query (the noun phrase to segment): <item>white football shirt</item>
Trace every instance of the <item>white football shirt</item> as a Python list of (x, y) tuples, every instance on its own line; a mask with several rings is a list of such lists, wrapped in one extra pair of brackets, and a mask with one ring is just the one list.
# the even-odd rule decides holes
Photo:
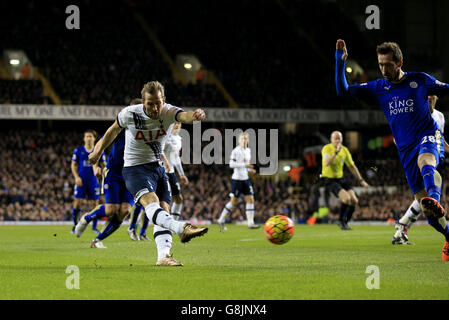
[[(174, 173), (175, 166), (176, 167), (182, 165), (181, 162), (180, 155), (180, 151), (182, 147), (182, 140), (181, 136), (173, 134), (170, 134), (166, 141), (165, 142), (164, 153), (171, 168), (169, 172), (170, 173)], [(177, 173), (181, 174), (181, 171)]]
[(440, 129), (442, 135), (444, 134), (445, 120), (443, 113), (435, 109), (434, 110), (432, 113), (432, 117), (435, 121)]
[(161, 161), (162, 145), (163, 141), (171, 131), (178, 114), (183, 111), (182, 109), (166, 103), (161, 107), (160, 119), (152, 119), (146, 114), (143, 103), (141, 104), (125, 107), (117, 116), (117, 123), (121, 128), (126, 129), (125, 136), (124, 167), (139, 165), (157, 161)]
[(248, 172), (248, 168), (244, 167), (248, 164), (250, 164), (251, 156), (251, 152), (250, 148), (244, 148), (239, 145), (232, 150), (229, 164), (234, 170), (232, 177), (232, 179), (237, 180), (249, 180)]

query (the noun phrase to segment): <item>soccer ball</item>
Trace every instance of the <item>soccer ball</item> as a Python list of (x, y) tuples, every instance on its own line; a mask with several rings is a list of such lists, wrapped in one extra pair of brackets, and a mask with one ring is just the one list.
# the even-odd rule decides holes
[(295, 231), (294, 228), (294, 224), (292, 220), (286, 216), (282, 215), (277, 215), (272, 217), (267, 220), (264, 226), (264, 231), (266, 236), (269, 241), (275, 244), (284, 244), (288, 242), (293, 236)]

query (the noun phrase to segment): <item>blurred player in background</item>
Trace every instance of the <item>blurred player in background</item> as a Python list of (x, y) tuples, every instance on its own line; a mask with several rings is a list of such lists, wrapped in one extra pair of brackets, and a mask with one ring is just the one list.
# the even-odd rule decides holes
[[(129, 227), (127, 231), (129, 236), (131, 240), (136, 241), (150, 241), (146, 234), (147, 229), (150, 223), (148, 218), (145, 213), (142, 209), (142, 207), (139, 203), (135, 203), (130, 211), (130, 222)], [(138, 222), (139, 220), (141, 225), (139, 235), (137, 235), (137, 228)]]
[(190, 182), (184, 172), (182, 165), (180, 156), (180, 152), (182, 147), (182, 138), (179, 134), (181, 127), (181, 123), (177, 122), (174, 126), (171, 134), (170, 134), (165, 142), (164, 151), (166, 158), (168, 166), (167, 174), (171, 188), (172, 196), (173, 203), (171, 207), (171, 214), (177, 221), (182, 217), (181, 213), (183, 201), (180, 184), (179, 183), (175, 171), (178, 173), (180, 182), (186, 185)]
[(444, 208), (440, 204), (442, 178), (436, 169), (444, 155), (444, 143), (440, 129), (429, 112), (428, 95), (449, 95), (449, 85), (441, 82), (425, 73), (402, 71), (403, 56), (398, 44), (391, 42), (384, 42), (376, 48), (379, 68), (384, 78), (357, 85), (348, 86), (345, 75), (345, 64), (348, 54), (345, 42), (339, 39), (336, 44), (336, 73), (335, 78), (338, 96), (352, 96), (379, 105), (382, 109), (388, 121), (398, 148), (400, 159), (406, 175), (407, 180), (415, 199), (420, 202), (421, 207), (430, 225), (445, 237), (445, 241), (442, 251), (442, 261), (449, 261), (449, 225), (446, 220)]
[[(408, 242), (408, 231), (411, 227), (418, 219), (422, 212), (421, 207), (417, 200), (414, 200), (402, 218), (395, 224), (396, 232), (393, 237), (392, 244), (412, 244)], [(434, 119), (440, 129), (441, 133), (443, 137), (444, 145), (444, 152), (447, 153), (449, 152), (449, 146), (444, 138), (445, 119), (443, 113), (435, 109), (435, 107), (438, 97), (434, 95), (428, 97), (429, 103), (429, 109), (433, 119)], [(441, 175), (443, 171), (444, 159), (442, 159), (439, 164), (437, 169)]]
[(237, 206), (239, 201), (239, 197), (243, 194), (246, 205), (245, 208), (247, 219), (248, 228), (253, 229), (261, 227), (254, 222), (254, 194), (253, 187), (249, 178), (249, 173), (255, 174), (254, 166), (250, 164), (251, 156), (251, 151), (248, 145), (249, 141), (249, 137), (247, 133), (241, 133), (238, 137), (238, 141), (239, 145), (231, 151), (229, 167), (234, 169), (231, 182), (232, 182), (232, 190), (230, 194), (230, 201), (225, 205), (217, 222), (223, 232), (226, 230), (225, 222), (226, 218)]
[(355, 210), (355, 206), (357, 205), (358, 199), (351, 185), (347, 182), (343, 176), (343, 168), (345, 164), (351, 172), (356, 178), (363, 188), (369, 188), (369, 184), (364, 180), (354, 162), (350, 152), (346, 147), (342, 145), (343, 139), (342, 133), (338, 131), (333, 131), (330, 138), (331, 143), (325, 145), (322, 149), (322, 171), (321, 176), (322, 182), (327, 190), (331, 192), (341, 200), (341, 204), (339, 221), (339, 225), (342, 230), (351, 230), (347, 223), (349, 222)]
[(95, 163), (99, 160), (102, 153), (114, 140), (121, 131), (125, 128), (125, 144), (123, 176), (125, 180), (127, 189), (133, 194), (135, 201), (140, 203), (144, 208), (147, 217), (157, 226), (171, 231), (163, 236), (167, 236), (163, 244), (157, 241), (158, 253), (165, 251), (164, 261), (159, 260), (157, 264), (162, 263), (171, 263), (182, 266), (180, 262), (176, 261), (170, 253), (171, 244), (171, 232), (179, 235), (182, 243), (188, 242), (193, 238), (204, 235), (209, 229), (194, 226), (190, 224), (177, 221), (169, 214), (171, 198), (170, 189), (164, 166), (161, 164), (162, 144), (163, 140), (172, 129), (175, 122), (191, 123), (205, 119), (205, 112), (200, 109), (186, 112), (179, 108), (166, 103), (164, 88), (158, 81), (147, 82), (142, 90), (143, 104), (125, 107), (118, 115), (116, 120), (108, 129), (89, 157), (90, 163)]
[[(104, 229), (91, 243), (91, 248), (98, 248), (103, 249), (107, 247), (101, 242), (106, 238), (116, 231), (120, 226), (124, 219), (128, 214), (130, 207), (133, 203), (133, 196), (126, 188), (125, 182), (122, 173), (124, 162), (125, 133), (123, 130), (113, 142), (112, 149), (109, 155), (104, 173), (104, 180), (105, 204), (98, 206), (93, 210), (82, 217), (75, 228), (75, 233), (77, 237), (81, 236), (89, 223), (103, 217), (109, 217)], [(140, 103), (141, 99), (135, 99), (131, 101), (131, 105)]]
[[(89, 163), (88, 158), (89, 155), (94, 149), (95, 140), (97, 135), (94, 130), (86, 130), (84, 133), (84, 145), (77, 148), (74, 151), (71, 164), (71, 170), (75, 180), (74, 200), (72, 214), (74, 225), (71, 232), (74, 234), (83, 199), (88, 198), (89, 208), (95, 208), (98, 204), (100, 196), (100, 189), (97, 177), (101, 177), (102, 168), (99, 166), (93, 166)], [(99, 232), (96, 227), (97, 225), (97, 219), (95, 219), (92, 228), (94, 232)], [(100, 165), (103, 166), (105, 162), (105, 157), (102, 153), (101, 158)]]

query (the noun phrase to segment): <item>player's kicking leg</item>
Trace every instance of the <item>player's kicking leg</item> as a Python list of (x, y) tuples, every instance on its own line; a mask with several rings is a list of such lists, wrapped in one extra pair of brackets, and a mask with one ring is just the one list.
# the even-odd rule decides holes
[(438, 162), (437, 164), (436, 156), (432, 153), (421, 153), (418, 158), (418, 165), (420, 169), (424, 183), (425, 189), (415, 194), (415, 199), (420, 201), (423, 212), (426, 216), (429, 224), (436, 230), (444, 235), (445, 239), (442, 252), (442, 261), (449, 261), (449, 225), (445, 217), (445, 210), (440, 204), (442, 177), (436, 169)]

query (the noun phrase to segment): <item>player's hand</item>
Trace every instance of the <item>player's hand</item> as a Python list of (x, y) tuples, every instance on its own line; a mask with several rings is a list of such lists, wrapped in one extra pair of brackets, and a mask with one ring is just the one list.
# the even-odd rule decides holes
[(364, 180), (361, 181), (361, 186), (367, 189), (368, 188), (371, 186)]
[(102, 176), (102, 168), (98, 166), (94, 166), (94, 174), (97, 178), (101, 178)]
[(251, 164), (247, 164), (246, 163), (245, 168), (253, 169), (254, 167), (255, 166)]
[(75, 184), (80, 187), (83, 185), (82, 180), (80, 177), (76, 177), (75, 180)]
[(88, 157), (89, 163), (93, 165), (97, 163), (99, 160), (101, 156), (101, 154), (95, 152), (95, 150), (91, 153), (90, 153)]
[(180, 182), (185, 185), (189, 184), (189, 182), (188, 178), (184, 175), (180, 176)]
[(250, 169), (249, 171), (248, 169), (248, 173), (251, 175), (253, 175), (257, 173), (255, 169)]
[(164, 166), (169, 173), (171, 171), (171, 167), (167, 162), (163, 161), (164, 162)]
[(201, 109), (196, 109), (193, 113), (193, 115), (192, 116), (194, 121), (201, 121), (205, 119), (206, 117), (205, 112)]
[(341, 39), (338, 39), (336, 45), (336, 49), (339, 50), (343, 50), (344, 52), (342, 56), (342, 60), (345, 61), (347, 60), (348, 54), (346, 46), (345, 41)]

